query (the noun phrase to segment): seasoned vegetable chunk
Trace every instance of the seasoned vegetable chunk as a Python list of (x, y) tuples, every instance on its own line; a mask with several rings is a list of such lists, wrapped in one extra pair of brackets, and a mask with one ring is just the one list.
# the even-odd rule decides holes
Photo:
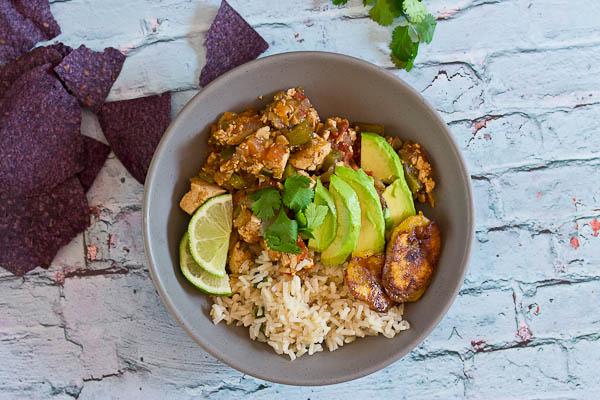
[(195, 212), (197, 208), (210, 198), (222, 194), (226, 192), (223, 188), (205, 181), (197, 177), (190, 178), (191, 187), (190, 191), (184, 195), (180, 202), (180, 207), (187, 213), (191, 215)]
[(214, 140), (221, 145), (239, 145), (243, 140), (262, 126), (258, 112), (253, 109), (249, 109), (239, 114), (231, 112), (225, 112), (221, 117), (217, 123), (211, 126), (211, 135)]
[(309, 125), (314, 132), (320, 120), (317, 112), (305, 95), (302, 88), (298, 87), (279, 92), (274, 97), (274, 101), (267, 106), (261, 118), (263, 123), (268, 123), (276, 129), (281, 129), (294, 126), (304, 121), (308, 122)]
[(331, 143), (319, 136), (315, 136), (309, 145), (302, 149), (292, 154), (290, 158), (290, 162), (292, 166), (299, 169), (313, 171), (319, 168), (331, 150)]
[(439, 259), (441, 242), (439, 226), (421, 214), (409, 217), (395, 228), (387, 247), (385, 264), (383, 268), (383, 285), (388, 295), (397, 302), (413, 302), (419, 299), (428, 286)]

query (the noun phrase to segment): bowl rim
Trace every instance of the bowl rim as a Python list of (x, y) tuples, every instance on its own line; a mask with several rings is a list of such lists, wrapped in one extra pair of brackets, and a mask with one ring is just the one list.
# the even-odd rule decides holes
[[(411, 351), (424, 341), (439, 324), (455, 301), (464, 281), (468, 268), (475, 230), (474, 215), (474, 205), (470, 175), (464, 158), (448, 126), (439, 113), (421, 94), (401, 79), (387, 70), (369, 62), (355, 57), (326, 51), (294, 51), (269, 55), (238, 66), (216, 78), (191, 98), (172, 121), (163, 135), (155, 151), (147, 173), (144, 188), (142, 228), (143, 228), (144, 248), (153, 283), (168, 311), (184, 331), (208, 353), (225, 364), (245, 374), (267, 381), (286, 385), (309, 386), (332, 385), (364, 377), (391, 365)], [(387, 75), (418, 98), (432, 113), (450, 141), (451, 145), (450, 151), (454, 152), (460, 163), (460, 175), (463, 181), (468, 200), (467, 209), (468, 220), (465, 221), (469, 229), (465, 239), (467, 243), (460, 262), (462, 273), (460, 283), (452, 290), (452, 300), (441, 307), (441, 311), (430, 326), (402, 350), (379, 362), (344, 376), (322, 379), (318, 381), (299, 382), (291, 378), (275, 379), (253, 371), (240, 364), (233, 358), (224, 356), (213, 350), (208, 341), (193, 332), (188, 328), (177, 310), (173, 300), (166, 291), (157, 270), (151, 245), (149, 223), (150, 211), (148, 206), (150, 201), (149, 194), (154, 185), (153, 179), (155, 172), (158, 156), (165, 147), (168, 140), (175, 132), (183, 119), (187, 109), (192, 107), (205, 93), (209, 93), (212, 87), (235, 75), (244, 74), (248, 67), (259, 67), (282, 58), (301, 58), (318, 57), (323, 58), (325, 62), (329, 60), (356, 63), (374, 73)]]

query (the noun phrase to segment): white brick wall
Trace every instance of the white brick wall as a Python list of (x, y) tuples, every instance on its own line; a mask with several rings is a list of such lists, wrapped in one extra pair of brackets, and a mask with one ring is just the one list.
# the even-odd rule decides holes
[[(412, 72), (394, 70), (386, 51), (392, 31), (369, 20), (361, 0), (353, 0), (339, 9), (326, 0), (233, 0), (229, 1), (271, 44), (268, 54), (297, 50), (328, 50), (360, 57), (389, 69), (416, 88), (442, 113), (468, 162), (475, 192), (477, 230), (470, 270), (460, 296), (438, 328), (420, 347), (387, 369), (353, 382), (323, 388), (292, 388), (252, 379), (216, 361), (185, 335), (168, 314), (152, 284), (145, 262), (140, 224), (143, 189), (111, 154), (88, 198), (98, 212), (89, 230), (60, 252), (52, 267), (18, 278), (0, 270), (0, 399), (199, 398), (347, 399), (378, 395), (384, 398), (511, 398), (520, 399), (597, 398), (599, 382), (600, 237), (593, 236), (590, 220), (600, 217), (600, 93), (598, 82), (600, 71), (600, 2), (589, 0), (424, 0), (440, 18), (433, 44), (422, 47)], [(127, 62), (109, 98), (113, 101), (172, 90), (174, 114), (197, 92), (197, 77), (205, 60), (203, 39), (220, 1), (156, 0), (55, 0), (51, 7), (64, 32), (59, 39), (74, 47), (83, 43), (95, 49), (111, 46), (129, 50)], [(83, 133), (102, 138), (95, 116), (85, 113)], [(96, 259), (87, 257), (86, 246), (97, 246)], [(579, 249), (572, 247), (571, 238), (578, 238)]]

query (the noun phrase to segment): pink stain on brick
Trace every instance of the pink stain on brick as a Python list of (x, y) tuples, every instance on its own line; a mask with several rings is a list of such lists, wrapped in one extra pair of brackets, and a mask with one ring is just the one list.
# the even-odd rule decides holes
[(474, 124), (474, 128), (473, 135), (475, 135), (482, 129), (487, 127), (487, 119), (483, 119), (482, 121), (479, 121)]
[(89, 209), (90, 213), (96, 217), (97, 218), (99, 218), (100, 214), (100, 210), (98, 206), (90, 206)]
[(156, 32), (157, 28), (160, 23), (160, 20), (158, 19), (149, 19), (150, 25), (150, 29), (151, 27), (152, 32)]
[(518, 332), (517, 330), (516, 336), (520, 338), (523, 342), (527, 342), (531, 341), (532, 337), (532, 333), (530, 329), (526, 323), (522, 320), (520, 320), (519, 323)]
[(130, 51), (136, 48), (136, 46), (134, 45), (127, 45), (129, 46), (120, 47), (119, 50), (123, 55), (127, 55)]
[(571, 246), (576, 250), (579, 248), (579, 242), (577, 237), (572, 237), (570, 241)]
[(87, 248), (87, 259), (91, 261), (95, 260), (98, 252), (98, 250), (97, 246), (93, 245), (88, 245)]
[(460, 9), (450, 9), (442, 11), (437, 15), (436, 19), (439, 20), (443, 20), (448, 19), (454, 16), (459, 10)]
[(537, 192), (537, 197), (538, 199), (541, 198), (542, 194), (542, 192), (540, 191)]
[(64, 273), (60, 271), (56, 271), (55, 274), (55, 282), (60, 285), (64, 284), (65, 278)]
[(477, 352), (482, 351), (486, 343), (486, 341), (482, 339), (478, 339), (480, 340), (473, 340), (471, 341), (471, 345), (474, 349)]
[(113, 246), (114, 246), (115, 239), (115, 235), (113, 234), (109, 234), (109, 240), (108, 244), (109, 248)]
[(600, 220), (599, 222), (597, 218), (595, 218), (591, 221), (590, 225), (593, 231), (593, 235), (594, 237), (598, 237), (600, 229)]

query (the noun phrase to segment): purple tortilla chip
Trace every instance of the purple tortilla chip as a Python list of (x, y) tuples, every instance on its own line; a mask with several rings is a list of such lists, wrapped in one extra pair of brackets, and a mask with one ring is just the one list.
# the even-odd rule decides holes
[(84, 156), (83, 160), (84, 168), (78, 175), (84, 190), (87, 192), (92, 185), (96, 177), (102, 168), (110, 152), (110, 147), (88, 136), (83, 136), (84, 150)]
[(62, 56), (63, 57), (65, 57), (73, 51), (71, 47), (59, 42), (56, 43), (48, 46), (46, 46), (53, 49), (59, 52)]
[(26, 52), (30, 49), (37, 43), (41, 41), (49, 40), (60, 34), (60, 28), (54, 19), (51, 13), (48, 0), (0, 0), (0, 62), (4, 62), (12, 59)]
[(224, 0), (223, 0), (216, 16), (207, 33), (206, 45), (207, 51), (206, 57), (207, 61), (201, 72), (199, 84), (205, 86), (220, 75), (242, 64), (255, 59), (269, 47), (268, 43)]
[(117, 50), (111, 47), (105, 49), (104, 52), (95, 52), (82, 45), (79, 48), (73, 51), (54, 69), (70, 92), (74, 95), (81, 104), (90, 108), (94, 113), (98, 113), (110, 91), (121, 70), (126, 57)]
[(163, 94), (137, 99), (105, 103), (98, 115), (99, 121), (105, 136), (115, 154), (136, 180), (143, 184), (145, 180), (146, 174), (156, 148), (163, 134), (171, 121), (171, 97), (169, 92)]
[(83, 188), (76, 177), (72, 177), (49, 191), (32, 197), (11, 198), (0, 194), (0, 266), (17, 275), (23, 275), (38, 266), (48, 268), (59, 249), (70, 242), (77, 234), (85, 230), (90, 224), (89, 208)]
[(17, 11), (22, 15), (33, 22), (45, 35), (49, 39), (56, 37), (61, 33), (61, 29), (52, 14), (50, 9), (49, 0), (12, 0)]
[(51, 72), (51, 64), (46, 64), (25, 73), (15, 81), (4, 98), (0, 100), (0, 176), (0, 194), (15, 197), (31, 195), (49, 190), (82, 170), (83, 140), (79, 133), (81, 120), (81, 110), (75, 99), (67, 93), (59, 81)]
[(0, 67), (0, 98), (3, 98), (12, 84), (20, 76), (36, 67), (46, 64), (58, 65), (61, 61), (63, 57), (57, 50), (49, 47), (39, 47), (18, 57), (2, 67)]

